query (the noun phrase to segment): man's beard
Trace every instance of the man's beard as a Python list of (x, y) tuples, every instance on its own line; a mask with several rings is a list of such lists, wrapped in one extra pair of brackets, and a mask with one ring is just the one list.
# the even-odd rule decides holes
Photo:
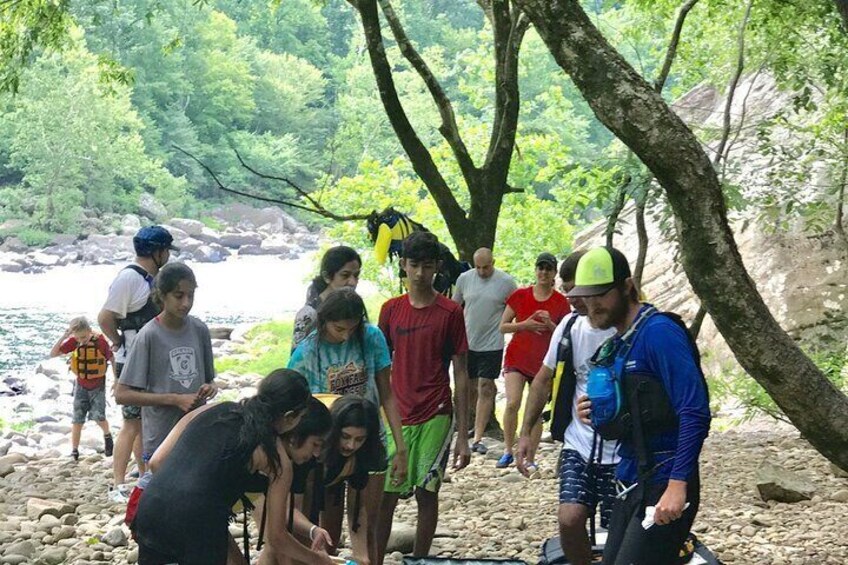
[(625, 321), (629, 310), (629, 305), (624, 295), (618, 288), (609, 291), (617, 293), (617, 299), (615, 303), (611, 308), (600, 310), (590, 308), (589, 313), (590, 321), (595, 328), (605, 330), (618, 326)]

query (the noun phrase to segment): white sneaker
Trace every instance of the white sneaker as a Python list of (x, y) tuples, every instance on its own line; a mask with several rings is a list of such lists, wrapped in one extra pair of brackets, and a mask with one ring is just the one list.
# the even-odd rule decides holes
[(121, 484), (114, 487), (109, 486), (108, 498), (110, 502), (118, 504), (127, 504), (129, 500), (129, 494), (127, 485)]

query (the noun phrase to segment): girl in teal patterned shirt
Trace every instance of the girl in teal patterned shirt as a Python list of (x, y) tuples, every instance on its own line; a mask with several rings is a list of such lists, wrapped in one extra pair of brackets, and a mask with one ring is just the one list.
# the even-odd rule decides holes
[[(383, 414), (399, 450), (391, 462), (393, 478), (402, 482), (405, 478), (407, 466), (406, 450), (401, 431), (401, 421), (390, 384), (391, 372), (391, 358), (385, 338), (379, 328), (369, 323), (365, 306), (360, 296), (352, 289), (334, 290), (326, 296), (318, 308), (316, 328), (300, 343), (292, 354), (288, 366), (305, 376), (313, 393), (354, 394), (367, 398), (383, 409)], [(385, 480), (385, 472), (371, 475), (363, 497), (369, 523), (376, 524)], [(377, 547), (373, 529), (369, 528), (369, 556), (372, 563), (377, 563)]]

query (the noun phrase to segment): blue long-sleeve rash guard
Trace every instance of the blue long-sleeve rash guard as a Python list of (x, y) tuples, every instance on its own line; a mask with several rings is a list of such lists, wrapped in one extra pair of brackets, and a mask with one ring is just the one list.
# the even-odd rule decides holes
[[(649, 482), (661, 482), (670, 479), (688, 481), (697, 469), (699, 455), (704, 441), (708, 434), (711, 418), (707, 391), (695, 361), (690, 343), (682, 328), (666, 316), (656, 314), (647, 319), (638, 331), (626, 361), (625, 372), (653, 375), (662, 381), (678, 417), (678, 427), (663, 434), (653, 434), (647, 438), (647, 445), (653, 456), (652, 465), (671, 459), (652, 474)], [(621, 461), (617, 469), (617, 477), (624, 482), (631, 483), (637, 481), (638, 457), (634, 447), (630, 442), (623, 442), (620, 449)]]

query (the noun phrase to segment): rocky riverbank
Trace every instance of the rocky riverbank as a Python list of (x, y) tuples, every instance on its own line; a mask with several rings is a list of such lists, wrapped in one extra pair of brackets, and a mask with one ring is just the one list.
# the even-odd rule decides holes
[[(197, 220), (177, 218), (161, 222), (173, 235), (177, 246), (181, 248), (180, 260), (213, 263), (223, 261), (231, 255), (273, 255), (285, 259), (296, 258), (306, 251), (318, 248), (319, 234), (312, 231), (279, 208), (272, 207), (258, 209), (236, 204), (216, 211), (210, 216), (217, 229), (212, 228)], [(30, 248), (15, 237), (8, 237), (0, 245), (0, 271), (37, 273), (49, 268), (75, 263), (99, 265), (131, 261), (134, 256), (132, 237), (142, 225), (142, 220), (137, 216), (129, 214), (109, 222), (99, 222), (99, 230), (83, 236), (56, 235), (51, 245), (38, 249)]]
[[(835, 474), (830, 465), (792, 430), (748, 431), (715, 432), (707, 441), (702, 462), (703, 491), (702, 508), (694, 531), (726, 564), (814, 565), (823, 564), (843, 565), (848, 559), (848, 478)], [(43, 427), (23, 433), (9, 432), (0, 443), (0, 511), (0, 563), (134, 563), (138, 553), (121, 521), (124, 508), (107, 502), (106, 493), (111, 471), (111, 460), (91, 450), (75, 463), (49, 439), (64, 431), (64, 420), (48, 431)], [(494, 466), (501, 445), (489, 439), (491, 449), (487, 456), (475, 455), (470, 468), (452, 474), (442, 493), (440, 524), (432, 551), (440, 556), (518, 558), (534, 564), (542, 540), (555, 534), (557, 481), (554, 474), (558, 445), (542, 444), (539, 474), (526, 480), (514, 469), (498, 470)], [(767, 460), (800, 474), (815, 487), (811, 499), (793, 504), (762, 501), (755, 486), (758, 467)], [(388, 564), (399, 565), (402, 551), (409, 551), (414, 533), (415, 503), (408, 501), (399, 506)], [(225, 388), (249, 390), (253, 377), (220, 376)], [(230, 527), (235, 536), (242, 536), (240, 523)]]
[[(69, 456), (71, 379), (61, 359), (43, 362), (33, 375), (6, 384), (18, 387), (16, 396), (0, 396), (0, 410), (7, 424), (16, 423), (0, 439), (0, 564), (135, 563), (138, 553), (122, 521), (123, 507), (108, 502), (107, 491), (111, 478), (111, 459), (102, 455), (102, 438), (94, 425), (84, 427), (81, 459), (75, 463)], [(848, 562), (848, 474), (835, 469), (790, 427), (774, 425), (773, 421), (758, 421), (711, 434), (706, 443), (701, 465), (702, 506), (694, 531), (727, 565), (843, 565)], [(556, 534), (557, 478), (555, 473), (559, 444), (543, 443), (540, 450), (540, 472), (526, 480), (513, 468), (502, 470), (494, 468), (504, 446), (496, 440), (485, 439), (490, 449), (486, 456), (474, 455), (470, 468), (451, 474), (441, 494), (440, 523), (431, 553), (442, 556), (463, 557), (516, 558), (535, 564), (542, 540)], [(414, 501), (403, 501), (399, 504), (387, 564), (400, 565), (403, 553), (411, 551), (416, 522)], [(216, 377), (221, 389), (219, 400), (236, 400), (253, 394), (261, 375), (240, 375), (224, 372)], [(212, 328), (215, 356), (238, 354), (248, 325), (235, 328)], [(113, 425), (121, 421), (114, 402), (107, 412)], [(230, 528), (234, 536), (242, 537), (242, 526), (238, 522)], [(728, 424), (717, 420), (714, 430)], [(773, 497), (797, 502), (776, 502)], [(253, 540), (258, 533), (252, 525)]]

